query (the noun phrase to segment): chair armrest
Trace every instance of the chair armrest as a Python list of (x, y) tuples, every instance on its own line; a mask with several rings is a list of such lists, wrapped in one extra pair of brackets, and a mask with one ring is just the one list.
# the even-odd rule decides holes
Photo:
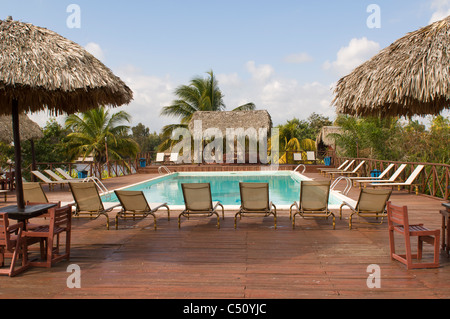
[(216, 208), (220, 206), (222, 209), (223, 210), (224, 210), (224, 206), (221, 204), (222, 203), (218, 201), (214, 206), (213, 209), (214, 210), (218, 209)]

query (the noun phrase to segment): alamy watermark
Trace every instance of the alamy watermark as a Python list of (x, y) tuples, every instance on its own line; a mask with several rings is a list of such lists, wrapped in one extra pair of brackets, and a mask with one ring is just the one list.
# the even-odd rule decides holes
[(367, 19), (366, 23), (368, 28), (371, 29), (380, 29), (381, 27), (381, 9), (379, 5), (375, 4), (370, 4), (367, 8), (367, 13), (371, 13)]
[(71, 14), (66, 18), (66, 24), (69, 29), (80, 29), (81, 27), (81, 8), (79, 5), (75, 4), (71, 4), (67, 6), (66, 11), (66, 12)]
[(73, 264), (68, 266), (67, 271), (69, 273), (71, 273), (67, 279), (66, 282), (67, 286), (70, 290), (75, 288), (80, 289), (81, 287), (81, 269), (79, 265)]
[(370, 274), (367, 280), (367, 287), (370, 289), (380, 289), (381, 287), (381, 269), (379, 265), (378, 265), (373, 264), (368, 266), (367, 271)]

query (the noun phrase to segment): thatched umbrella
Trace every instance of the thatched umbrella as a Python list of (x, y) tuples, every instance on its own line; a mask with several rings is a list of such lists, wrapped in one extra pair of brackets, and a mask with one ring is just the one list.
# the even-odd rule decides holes
[(333, 102), (338, 113), (360, 116), (407, 116), (432, 114), (436, 115), (450, 107), (450, 16), (442, 20), (409, 34), (398, 40), (368, 61), (358, 67), (350, 74), (340, 79), (335, 90), (336, 95)]
[[(19, 117), (19, 129), (20, 137), (21, 141), (36, 140), (45, 137), (39, 125), (33, 121), (25, 114), (21, 114)], [(0, 141), (8, 144), (14, 142), (12, 122), (10, 116), (0, 116)]]
[(71, 114), (85, 111), (104, 105), (118, 106), (129, 103), (132, 99), (132, 91), (102, 63), (79, 45), (63, 37), (52, 31), (26, 23), (14, 21), (9, 17), (4, 21), (0, 21), (0, 115), (12, 115), (12, 120), (14, 133), (16, 176), (17, 204), (20, 208), (24, 208), (21, 168), (20, 136), (19, 129), (19, 113), (47, 110), (54, 115)]

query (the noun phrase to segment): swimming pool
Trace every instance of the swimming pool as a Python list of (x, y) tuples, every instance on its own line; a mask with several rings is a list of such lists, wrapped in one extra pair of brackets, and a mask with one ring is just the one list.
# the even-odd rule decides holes
[[(300, 191), (300, 180), (310, 180), (299, 173), (287, 171), (267, 172), (269, 171), (257, 171), (253, 172), (225, 172), (175, 173), (123, 188), (122, 190), (137, 191), (143, 191), (149, 203), (168, 203), (169, 206), (176, 208), (184, 207), (184, 201), (181, 188), (181, 183), (210, 183), (213, 201), (220, 201), (223, 205), (232, 208), (240, 207), (240, 201), (239, 182), (250, 182), (269, 183), (269, 190), (270, 200), (278, 207), (283, 209), (288, 208), (295, 201), (299, 201)], [(331, 191), (329, 205), (331, 209), (335, 208), (339, 208), (343, 201), (354, 203), (354, 201), (337, 192)], [(110, 197), (103, 197), (104, 202), (117, 202), (118, 200), (113, 192)]]

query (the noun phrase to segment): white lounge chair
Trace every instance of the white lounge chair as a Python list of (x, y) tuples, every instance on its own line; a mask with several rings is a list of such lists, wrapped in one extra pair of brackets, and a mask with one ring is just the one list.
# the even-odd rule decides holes
[(68, 181), (53, 181), (51, 180), (46, 176), (40, 172), (38, 171), (32, 171), (32, 174), (39, 178), (40, 180), (46, 184), (48, 184), (51, 189), (55, 184), (59, 184), (61, 187), (62, 188), (63, 186), (68, 184)]
[(328, 171), (336, 171), (344, 169), (349, 162), (349, 160), (344, 161), (338, 168), (319, 168), (318, 170), (322, 173), (324, 173)]
[(379, 183), (391, 183), (395, 182), (395, 181), (405, 169), (407, 166), (406, 164), (402, 164), (392, 176), (388, 180), (374, 179), (365, 180), (359, 179), (354, 182), (358, 183), (362, 184)]
[(395, 164), (391, 164), (377, 177), (349, 177), (349, 179), (354, 180), (380, 180), (382, 179), (394, 168)]
[(162, 163), (164, 162), (165, 154), (163, 153), (157, 153), (155, 163)]
[(347, 175), (356, 175), (360, 174), (358, 172), (362, 167), (365, 163), (365, 161), (361, 161), (356, 168), (352, 171), (344, 171), (328, 172), (328, 174), (330, 174), (333, 179), (334, 175), (334, 174)]
[(83, 181), (83, 179), (80, 179), (74, 178), (69, 174), (67, 172), (60, 168), (56, 168), (56, 171), (63, 176), (66, 180), (70, 182)]
[(170, 162), (171, 162), (176, 164), (178, 161), (179, 154), (177, 153), (171, 153), (170, 158)]
[[(418, 165), (416, 168), (405, 182), (391, 183), (385, 183), (381, 184), (373, 183), (369, 185), (375, 187), (380, 186), (386, 187), (395, 186), (399, 186), (397, 187), (406, 186), (412, 186), (414, 182), (423, 170), (425, 166), (423, 165)], [(418, 187), (416, 184), (416, 194), (418, 194)]]

